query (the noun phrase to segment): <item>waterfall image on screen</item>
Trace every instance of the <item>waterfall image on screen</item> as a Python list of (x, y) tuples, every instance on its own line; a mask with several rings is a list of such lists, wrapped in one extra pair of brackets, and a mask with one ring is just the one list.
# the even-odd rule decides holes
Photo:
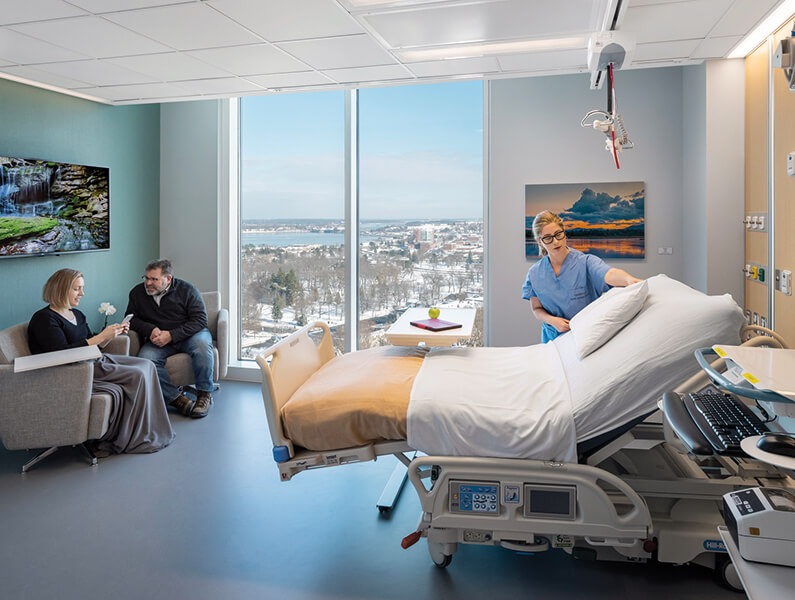
[(0, 257), (28, 256), (67, 252), (80, 252), (110, 249), (109, 196), (109, 168), (0, 156)]

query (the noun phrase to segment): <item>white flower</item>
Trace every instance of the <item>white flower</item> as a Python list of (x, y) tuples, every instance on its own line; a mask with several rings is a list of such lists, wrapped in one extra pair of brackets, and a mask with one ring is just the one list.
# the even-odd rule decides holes
[(115, 314), (116, 309), (113, 305), (108, 302), (102, 302), (99, 307), (98, 311), (102, 314), (109, 316)]

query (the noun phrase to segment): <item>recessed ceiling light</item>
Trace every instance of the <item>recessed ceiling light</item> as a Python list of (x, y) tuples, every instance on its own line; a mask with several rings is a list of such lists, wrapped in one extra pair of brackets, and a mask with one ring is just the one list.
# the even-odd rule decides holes
[(770, 35), (795, 14), (795, 0), (786, 0), (776, 9), (750, 33), (727, 55), (727, 58), (743, 58), (749, 54)]
[(500, 54), (514, 54), (555, 50), (582, 49), (586, 48), (587, 42), (586, 37), (575, 37), (571, 38), (563, 38), (483, 44), (471, 44), (420, 49), (404, 50), (396, 50), (403, 60), (413, 62), (426, 60), (443, 59), (466, 58)]

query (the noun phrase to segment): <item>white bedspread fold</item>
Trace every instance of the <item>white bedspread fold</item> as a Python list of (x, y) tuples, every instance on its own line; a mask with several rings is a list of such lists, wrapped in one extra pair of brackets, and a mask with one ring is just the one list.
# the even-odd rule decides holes
[(555, 344), (544, 344), (527, 347), (501, 348), (468, 348), (434, 349), (426, 357), (413, 385), (407, 416), (407, 435), (409, 445), (430, 455), (529, 458), (572, 462), (576, 461), (576, 437), (569, 388)]

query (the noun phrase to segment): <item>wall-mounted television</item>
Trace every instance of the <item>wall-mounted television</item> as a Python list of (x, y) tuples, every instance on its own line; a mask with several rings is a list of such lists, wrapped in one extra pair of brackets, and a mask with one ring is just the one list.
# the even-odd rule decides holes
[(0, 156), (0, 258), (108, 250), (110, 246), (110, 205), (109, 168), (48, 161)]

